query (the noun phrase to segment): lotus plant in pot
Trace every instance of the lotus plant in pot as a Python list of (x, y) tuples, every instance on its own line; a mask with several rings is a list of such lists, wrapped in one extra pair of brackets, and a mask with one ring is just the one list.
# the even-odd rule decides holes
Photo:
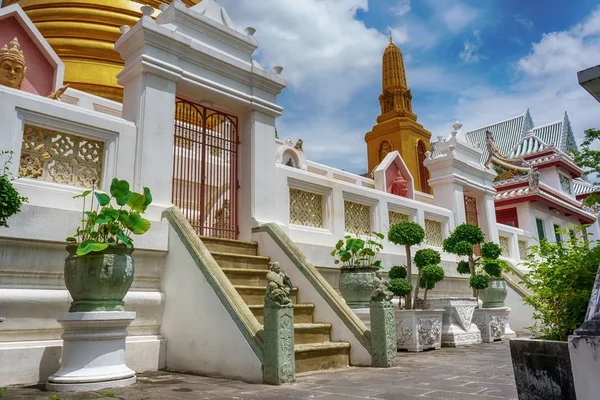
[(350, 308), (355, 309), (369, 308), (373, 287), (373, 282), (376, 271), (382, 268), (381, 262), (378, 258), (379, 253), (383, 248), (381, 242), (384, 237), (381, 233), (373, 232), (371, 236), (364, 239), (359, 237), (345, 236), (343, 240), (339, 240), (331, 254), (335, 258), (334, 263), (341, 266), (340, 271), (340, 280), (339, 285), (341, 294)]
[[(415, 264), (418, 268), (417, 285), (415, 289), (415, 300), (413, 309), (396, 310), (397, 344), (398, 350), (419, 351), (427, 349), (439, 349), (441, 345), (442, 321), (443, 309), (423, 309), (429, 290), (433, 289), (437, 283), (444, 279), (444, 269), (440, 266), (441, 260), (440, 253), (432, 249), (421, 249), (415, 253)], [(407, 271), (405, 267), (398, 266), (392, 268), (389, 273), (390, 280), (390, 290), (396, 295), (410, 298), (414, 287), (407, 279)], [(419, 289), (424, 289), (424, 297), (422, 302), (418, 297)]]
[[(134, 249), (133, 236), (145, 234), (151, 228), (151, 222), (141, 216), (153, 200), (149, 188), (144, 188), (143, 193), (131, 192), (129, 182), (116, 179), (112, 181), (109, 194), (93, 189), (74, 197), (83, 199), (83, 219), (74, 236), (67, 238), (67, 250), (69, 254), (66, 260), (64, 272), (66, 286), (73, 299), (69, 312), (114, 311), (124, 311), (124, 298), (133, 283), (135, 269), (132, 254)], [(85, 208), (87, 202), (90, 208)]]

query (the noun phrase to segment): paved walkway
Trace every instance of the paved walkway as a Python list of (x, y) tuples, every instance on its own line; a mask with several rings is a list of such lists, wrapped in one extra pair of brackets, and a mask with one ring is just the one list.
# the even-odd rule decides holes
[(248, 384), (240, 381), (159, 372), (140, 375), (137, 384), (128, 388), (92, 393), (60, 394), (44, 392), (37, 388), (9, 388), (1, 399), (54, 400), (71, 400), (100, 399), (108, 397), (129, 400), (186, 400), (209, 399), (213, 400), (304, 399), (343, 400), (363, 399), (398, 400), (440, 399), (445, 400), (505, 400), (517, 398), (508, 343), (494, 343), (459, 349), (444, 349), (422, 353), (399, 353), (398, 367), (389, 369), (353, 368), (331, 372), (309, 373), (298, 376), (296, 383), (278, 387)]

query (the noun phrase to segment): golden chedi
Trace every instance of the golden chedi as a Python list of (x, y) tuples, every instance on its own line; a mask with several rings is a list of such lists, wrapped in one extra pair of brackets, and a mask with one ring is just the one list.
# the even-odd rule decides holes
[(408, 86), (402, 53), (390, 36), (390, 43), (383, 55), (382, 82), (382, 93), (379, 98), (381, 109), (381, 114), (377, 119), (377, 125), (364, 137), (367, 144), (369, 172), (372, 172), (381, 162), (390, 151), (398, 151), (413, 176), (415, 189), (427, 193), (432, 193), (428, 183), (429, 173), (423, 163), (430, 148), (431, 133), (417, 122), (417, 115), (412, 112), (412, 94)]
[(14, 38), (10, 43), (0, 48), (0, 85), (6, 86), (20, 90), (22, 87), (27, 69), (25, 63), (24, 55), (20, 48), (20, 46), (17, 38)]
[[(169, 4), (172, 0), (140, 0), (136, 1), (124, 0), (2, 0), (2, 7), (16, 3), (20, 5), (61, 59), (65, 65), (64, 81), (74, 88), (117, 101), (122, 102), (123, 88), (117, 84), (116, 75), (123, 69), (123, 61), (118, 53), (114, 51), (114, 44), (121, 35), (119, 27), (125, 25), (132, 26), (138, 21), (142, 14), (140, 10), (142, 6), (147, 5), (157, 8), (162, 4)], [(200, 2), (200, 0), (182, 0), (188, 6), (192, 6)]]

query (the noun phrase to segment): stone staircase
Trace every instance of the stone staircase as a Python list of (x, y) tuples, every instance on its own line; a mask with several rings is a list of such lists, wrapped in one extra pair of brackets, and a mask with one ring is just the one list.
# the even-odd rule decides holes
[[(235, 288), (249, 307), (259, 323), (263, 325), (263, 316), (264, 298), (266, 290), (266, 277), (270, 258), (258, 255), (258, 243), (206, 237), (201, 237), (201, 239)], [(298, 288), (293, 288), (292, 297), (294, 308), (295, 352), (297, 373), (319, 370), (348, 367), (350, 344), (345, 342), (331, 342), (331, 324), (325, 323), (315, 323), (314, 318), (315, 305), (311, 304), (298, 304)]]

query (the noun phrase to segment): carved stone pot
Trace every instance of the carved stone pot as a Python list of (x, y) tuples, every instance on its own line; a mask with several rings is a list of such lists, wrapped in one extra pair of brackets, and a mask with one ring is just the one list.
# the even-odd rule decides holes
[(429, 349), (440, 349), (442, 337), (442, 317), (445, 309), (436, 309), (432, 310), (395, 310), (396, 321), (397, 341), (397, 349), (418, 352)]
[(366, 267), (364, 268), (341, 268), (339, 285), (342, 296), (345, 300), (349, 307), (354, 309), (361, 308), (369, 308), (373, 288), (373, 282), (377, 268), (375, 267)]
[(483, 303), (482, 308), (501, 308), (505, 307), (505, 301), (508, 293), (507, 284), (505, 280), (501, 278), (497, 278), (495, 279), (490, 279), (489, 283), (489, 287), (483, 290), (479, 291), (479, 296)]
[(445, 298), (438, 298), (428, 299), (427, 304), (427, 309), (444, 309), (442, 324), (442, 347), (457, 347), (467, 345), (483, 343), (480, 331), (477, 326), (472, 321), (475, 309), (478, 305), (478, 301), (473, 297), (447, 297)]
[(77, 245), (70, 245), (66, 247), (70, 255), (66, 258), (64, 272), (66, 286), (73, 299), (69, 312), (114, 311), (124, 311), (124, 304), (123, 299), (133, 283), (135, 270), (132, 255), (133, 249), (122, 246), (113, 245), (101, 252), (96, 252), (81, 256), (76, 255)]

